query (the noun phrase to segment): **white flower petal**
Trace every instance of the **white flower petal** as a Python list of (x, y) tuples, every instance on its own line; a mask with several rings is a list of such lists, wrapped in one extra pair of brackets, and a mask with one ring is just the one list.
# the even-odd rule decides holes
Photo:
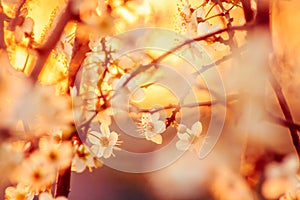
[(178, 133), (177, 135), (181, 141), (182, 140), (188, 141), (190, 137), (190, 135), (186, 133), (182, 134), (183, 133)]
[(210, 26), (208, 22), (200, 22), (197, 26), (197, 31), (198, 35), (204, 35), (210, 32)]
[(189, 143), (188, 143), (184, 141), (181, 140), (176, 143), (176, 148), (179, 150), (187, 150), (189, 146)]
[(113, 148), (113, 146), (110, 146), (106, 148), (103, 155), (104, 158), (109, 158), (111, 156)]
[(108, 139), (110, 139), (109, 146), (113, 146), (116, 145), (118, 138), (118, 134), (115, 132), (111, 132), (110, 138)]
[(88, 141), (95, 145), (98, 145), (99, 143), (99, 139), (101, 136), (96, 133), (98, 132), (93, 131), (91, 132), (89, 132), (91, 133), (87, 135), (87, 137)]
[(198, 121), (194, 123), (191, 130), (192, 130), (193, 135), (199, 136), (201, 134), (202, 130), (202, 123)]
[(28, 17), (29, 18), (26, 18), (22, 26), (23, 31), (26, 33), (31, 33), (33, 29), (34, 22), (32, 18)]
[(152, 132), (157, 133), (161, 133), (165, 131), (166, 130), (166, 126), (164, 122), (162, 121), (158, 121), (152, 125), (154, 125), (154, 131)]
[(204, 18), (205, 16), (205, 11), (203, 7), (201, 7), (194, 11), (196, 13), (196, 17), (200, 18)]
[(94, 155), (98, 155), (100, 150), (100, 146), (98, 145), (92, 145), (91, 150)]
[(153, 123), (158, 120), (159, 120), (160, 114), (161, 113), (157, 112), (151, 115), (151, 119)]
[(160, 135), (156, 135), (152, 137), (151, 136), (150, 140), (155, 143), (158, 144), (162, 144), (162, 136)]
[(102, 157), (106, 148), (107, 147), (99, 146), (98, 145), (99, 149), (97, 154), (97, 158), (98, 156), (99, 158)]
[(47, 192), (44, 192), (39, 195), (39, 200), (52, 200), (53, 198), (51, 194)]
[(86, 167), (85, 162), (77, 157), (75, 157), (73, 161), (73, 165), (74, 169), (72, 169), (79, 173), (83, 172), (84, 171)]

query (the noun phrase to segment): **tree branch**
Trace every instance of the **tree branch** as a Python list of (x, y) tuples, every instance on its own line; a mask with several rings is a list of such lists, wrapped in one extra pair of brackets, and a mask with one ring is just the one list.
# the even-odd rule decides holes
[(298, 129), (296, 130), (300, 131), (300, 124), (295, 123), (291, 121), (289, 121), (287, 120), (274, 115), (270, 112), (267, 111), (268, 117), (269, 117), (268, 119), (269, 121), (280, 125), (285, 127), (289, 128)]
[(246, 45), (242, 46), (240, 48), (236, 49), (235, 53), (231, 53), (231, 54), (226, 55), (221, 58), (217, 60), (212, 63), (202, 66), (199, 70), (193, 73), (193, 75), (195, 75), (203, 73), (208, 70), (228, 60), (233, 58), (234, 54), (236, 53), (240, 53), (244, 51), (245, 49), (246, 51)]
[(63, 170), (58, 173), (58, 175), (56, 183), (55, 194), (54, 196), (57, 197), (61, 196), (68, 197), (70, 191), (71, 173), (71, 163), (70, 166), (66, 169)]
[(0, 49), (6, 49), (6, 46), (4, 38), (4, 27), (5, 15), (3, 11), (3, 8), (0, 0)]
[[(180, 108), (189, 108), (200, 107), (211, 106), (217, 104), (223, 104), (223, 102), (218, 100), (214, 100), (210, 101), (206, 101), (197, 103), (193, 103), (180, 105), (173, 105), (173, 104), (163, 107), (152, 109), (138, 109), (138, 112), (148, 112), (152, 114), (158, 112), (162, 111), (163, 110), (175, 109), (179, 107)], [(226, 97), (227, 101), (227, 103), (238, 100), (238, 98), (239, 98), (237, 94), (233, 94)]]
[(68, 93), (70, 87), (74, 86), (74, 83), (76, 79), (76, 76), (79, 70), (81, 65), (85, 58), (85, 54), (90, 51), (89, 46), (89, 40), (86, 36), (82, 36), (81, 32), (80, 27), (77, 26), (75, 35), (75, 39), (72, 56), (69, 67), (68, 82)]
[(36, 49), (36, 50), (38, 54), (38, 58), (31, 74), (30, 77), (33, 82), (36, 82), (38, 79), (38, 77), (44, 66), (47, 60), (49, 55), (58, 42), (65, 27), (69, 21), (74, 20), (78, 20), (79, 18), (78, 14), (73, 13), (72, 6), (72, 0), (70, 0), (67, 5), (65, 10), (60, 17), (52, 33), (47, 40), (41, 47)]
[(241, 0), (242, 5), (243, 9), (246, 22), (248, 23), (252, 21), (253, 21), (254, 17), (254, 12), (251, 7), (251, 0)]
[(248, 25), (237, 26), (227, 27), (223, 29), (218, 30), (208, 34), (191, 39), (189, 39), (179, 45), (174, 47), (168, 51), (164, 53), (155, 59), (153, 60), (148, 64), (139, 66), (136, 70), (131, 73), (130, 78), (129, 76), (120, 87), (123, 87), (127, 85), (130, 80), (131, 80), (140, 73), (147, 70), (148, 69), (157, 63), (161, 61), (173, 53), (177, 51), (183, 47), (189, 44), (196, 42), (205, 40), (211, 37), (221, 33), (231, 31), (246, 30), (253, 26), (255, 24), (246, 24)]
[(8, 30), (13, 31), (15, 31), (15, 29), (18, 24), (20, 20), (21, 9), (22, 9), (26, 2), (26, 0), (21, 0), (18, 4), (18, 5), (15, 10), (15, 14), (14, 18), (10, 21), (8, 28)]
[[(269, 69), (270, 73), (269, 80), (275, 93), (280, 106), (286, 120), (286, 121), (292, 123), (290, 124), (294, 124), (293, 118), (289, 107), (285, 97), (282, 91), (282, 89), (279, 83), (276, 79), (273, 73)], [(300, 156), (300, 149), (299, 136), (297, 130), (294, 126), (288, 126), (293, 143), (293, 144), (298, 155), (299, 158)], [(284, 124), (286, 124), (285, 122)]]

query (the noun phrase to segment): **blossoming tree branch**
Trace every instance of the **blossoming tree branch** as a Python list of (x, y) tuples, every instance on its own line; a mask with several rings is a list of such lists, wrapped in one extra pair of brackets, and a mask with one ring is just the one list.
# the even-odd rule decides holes
[[(213, 113), (222, 128), (220, 139), (210, 143), (216, 146), (218, 158), (238, 152), (236, 160), (238, 167), (225, 164), (225, 168), (218, 168), (219, 163), (213, 165), (214, 176), (208, 177), (207, 191), (212, 199), (299, 199), (299, 180), (297, 174), (300, 153), (299, 134), (300, 126), (296, 121), (292, 96), (286, 93), (283, 73), (279, 71), (286, 62), (277, 54), (275, 29), (269, 13), (276, 11), (276, 3), (265, 0), (231, 0), (165, 1), (173, 12), (167, 12), (158, 1), (138, 0), (57, 0), (53, 1), (25, 0), (0, 0), (0, 94), (0, 119), (0, 162), (1, 178), (7, 185), (4, 196), (6, 200), (19, 199), (68, 199), (71, 189), (71, 177), (73, 173), (81, 173), (88, 169), (92, 173), (95, 168), (99, 168), (109, 159), (118, 160), (118, 154), (126, 149), (126, 144), (139, 147), (138, 142), (142, 139), (144, 143), (159, 147), (169, 145), (171, 138), (176, 138), (176, 151), (183, 152), (190, 150), (198, 160), (201, 149), (216, 137), (208, 134)], [(165, 28), (179, 35), (168, 44), (168, 38), (153, 31), (150, 38), (131, 32), (130, 39), (122, 40), (127, 31), (140, 30), (148, 27)], [(167, 50), (146, 48), (155, 43), (166, 43)], [(123, 53), (120, 48), (133, 47), (137, 41), (145, 46)], [(213, 69), (222, 79), (222, 90), (212, 74)], [(226, 186), (222, 181), (238, 184), (236, 190)], [(222, 176), (224, 169), (231, 176)], [(128, 134), (135, 139), (128, 139), (124, 134)], [(280, 141), (285, 141), (285, 146), (280, 146)], [(221, 111), (226, 109), (223, 120)], [(190, 67), (194, 60), (198, 65)], [(280, 135), (279, 130), (285, 133)]]

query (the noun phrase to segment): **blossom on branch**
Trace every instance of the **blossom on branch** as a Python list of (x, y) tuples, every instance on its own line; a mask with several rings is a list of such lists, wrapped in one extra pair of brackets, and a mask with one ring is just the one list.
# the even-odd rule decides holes
[(176, 144), (177, 149), (183, 151), (189, 149), (198, 151), (198, 144), (202, 142), (202, 138), (203, 136), (201, 135), (202, 131), (202, 123), (198, 121), (194, 123), (191, 129), (186, 128), (186, 126), (181, 124), (178, 127), (178, 131), (177, 135), (179, 138), (180, 139)]
[(66, 142), (58, 143), (53, 140), (55, 139), (49, 138), (41, 138), (39, 142), (40, 152), (42, 156), (46, 157), (50, 165), (53, 165), (55, 168), (60, 169), (64, 169), (71, 165), (72, 152), (73, 154), (72, 146), (70, 142)]
[(92, 146), (91, 147), (92, 152), (99, 158), (104, 157), (104, 158), (108, 158), (112, 155), (114, 155), (113, 153), (113, 149), (119, 149), (119, 148), (115, 146), (120, 145), (120, 142), (118, 140), (118, 135), (117, 133), (113, 131), (111, 132), (106, 124), (101, 124), (100, 128), (101, 130), (101, 132), (97, 131), (93, 131), (89, 132), (87, 137), (89, 142), (91, 142)]
[(33, 200), (34, 196), (34, 193), (30, 191), (30, 189), (29, 187), (22, 184), (19, 184), (15, 187), (7, 187), (5, 191), (5, 200)]
[(165, 122), (159, 119), (160, 118), (160, 114), (157, 112), (153, 114), (147, 113), (142, 113), (142, 115), (141, 122), (137, 125), (139, 125), (139, 132), (143, 135), (144, 135), (146, 139), (151, 141), (157, 144), (162, 144), (162, 136), (159, 134), (166, 130), (166, 127)]
[(283, 163), (273, 163), (269, 164), (266, 168), (265, 174), (266, 178), (262, 186), (262, 192), (265, 197), (268, 198), (274, 199), (279, 197), (285, 193), (286, 193), (287, 198), (289, 195), (296, 195), (291, 193), (293, 193), (298, 189), (299, 191), (300, 185), (300, 181), (298, 177), (297, 178), (297, 173), (299, 169), (299, 162), (297, 157), (293, 155), (290, 155), (285, 158), (282, 162)]
[(72, 171), (79, 173), (83, 172), (86, 168), (89, 168), (90, 172), (94, 166), (96, 168), (102, 166), (102, 162), (101, 162), (93, 156), (92, 151), (91, 153), (89, 149), (86, 145), (82, 144), (75, 144), (73, 160), (72, 161)]
[(30, 191), (35, 192), (43, 191), (51, 186), (54, 181), (56, 176), (55, 174), (56, 170), (53, 166), (49, 165), (48, 160), (40, 154), (37, 152), (32, 153), (29, 158), (25, 159), (22, 163), (15, 171), (12, 176), (12, 180), (15, 182), (20, 183), (26, 185), (30, 187)]

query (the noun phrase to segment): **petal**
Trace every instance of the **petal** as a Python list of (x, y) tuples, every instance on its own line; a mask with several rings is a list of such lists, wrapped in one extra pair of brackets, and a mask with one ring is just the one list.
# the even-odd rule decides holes
[(5, 190), (5, 194), (10, 197), (13, 196), (14, 192), (15, 192), (15, 188), (13, 187), (7, 187)]
[(109, 147), (105, 149), (103, 156), (105, 158), (109, 158), (111, 156), (113, 147), (111, 146), (109, 146)]
[(91, 131), (87, 136), (88, 141), (95, 145), (98, 145), (99, 143), (99, 139), (101, 136), (97, 134), (99, 133), (95, 131)]
[(54, 200), (69, 200), (65, 197), (58, 197)]
[(201, 134), (202, 130), (202, 123), (198, 121), (194, 123), (192, 127), (192, 134), (197, 136)]
[(196, 17), (199, 18), (204, 18), (205, 16), (205, 11), (203, 7), (198, 8), (195, 12), (196, 12)]
[(164, 122), (162, 121), (158, 121), (152, 125), (154, 125), (154, 133), (161, 133), (165, 131), (166, 130), (166, 126)]
[(91, 148), (91, 150), (94, 155), (98, 155), (100, 150), (100, 146), (98, 145), (93, 145)]
[(94, 167), (95, 166), (94, 157), (92, 156), (88, 156), (86, 161), (86, 165), (89, 167)]
[(199, 23), (197, 27), (197, 31), (198, 35), (203, 35), (209, 32), (210, 27), (208, 22), (202, 22), (200, 23)]
[(102, 157), (106, 148), (101, 146), (99, 146), (99, 149), (97, 155), (98, 158)]
[(158, 121), (160, 116), (160, 114), (161, 113), (157, 112), (153, 114), (152, 113), (151, 118), (152, 122), (155, 123), (155, 121)]
[(152, 137), (151, 136), (150, 140), (155, 143), (158, 144), (162, 144), (162, 136), (160, 135), (156, 135)]
[(28, 17), (29, 18), (26, 18), (22, 26), (23, 31), (26, 33), (31, 33), (33, 29), (34, 22), (32, 18)]
[(115, 132), (111, 132), (110, 138), (108, 139), (110, 139), (109, 146), (113, 146), (116, 145), (118, 138), (118, 134)]
[(177, 135), (181, 141), (182, 140), (188, 141), (190, 137), (187, 133), (181, 134), (183, 133), (177, 133)]
[(47, 192), (44, 192), (39, 195), (39, 200), (52, 200), (53, 199), (52, 195)]
[(85, 162), (82, 160), (78, 158), (74, 158), (73, 162), (73, 166), (74, 166), (76, 172), (80, 173), (84, 171), (86, 167)]
[(176, 143), (176, 148), (179, 150), (187, 150), (189, 146), (190, 145), (186, 142), (181, 140)]

